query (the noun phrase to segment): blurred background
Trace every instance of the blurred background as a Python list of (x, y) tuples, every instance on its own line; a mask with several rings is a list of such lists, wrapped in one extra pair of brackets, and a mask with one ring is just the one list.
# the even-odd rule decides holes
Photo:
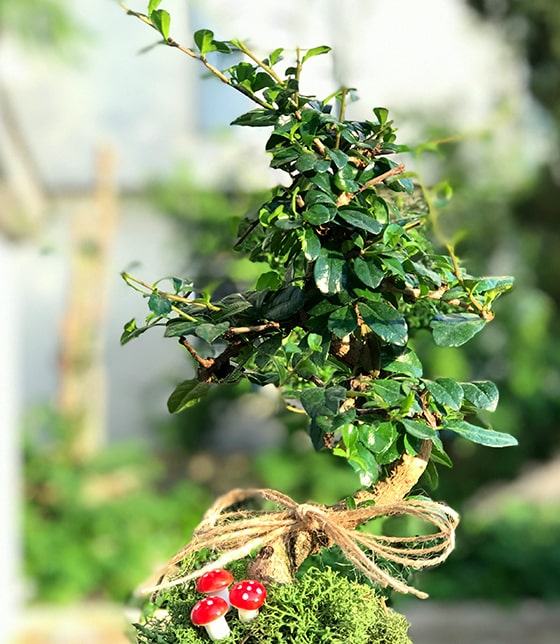
[[(229, 122), (252, 105), (204, 75), (192, 59), (157, 44), (157, 35), (110, 0), (29, 0), (20, 3), (0, 0), (0, 356), (0, 560), (4, 634), (18, 642), (126, 642), (124, 609), (136, 587), (184, 543), (214, 497), (236, 486), (273, 486), (301, 501), (335, 502), (358, 487), (353, 471), (312, 450), (299, 418), (284, 411), (274, 393), (242, 385), (220, 391), (202, 405), (173, 418), (167, 414), (166, 399), (175, 384), (194, 373), (182, 349), (154, 331), (121, 348), (118, 340), (125, 322), (147, 315), (146, 302), (119, 279), (123, 269), (150, 283), (166, 275), (186, 276), (202, 287), (227, 289), (253, 281), (256, 269), (228, 252), (239, 220), (279, 180), (261, 150), (268, 133), (228, 127)], [(432, 596), (428, 602), (396, 602), (411, 622), (414, 642), (447, 642), (452, 625), (454, 642), (548, 642), (560, 625), (560, 420), (560, 228), (558, 217), (560, 190), (560, 4), (554, 0), (344, 0), (236, 0), (164, 0), (161, 7), (171, 12), (173, 38), (190, 46), (194, 30), (210, 27), (219, 39), (242, 38), (259, 51), (330, 44), (335, 54), (310, 60), (303, 88), (322, 97), (342, 85), (357, 87), (360, 101), (351, 105), (350, 118), (370, 118), (372, 106), (386, 106), (399, 126), (399, 142), (416, 148), (405, 162), (431, 185), (448, 179), (455, 197), (442, 222), (472, 274), (514, 274), (517, 287), (497, 305), (497, 319), (461, 351), (434, 349), (427, 368), (434, 375), (497, 381), (502, 398), (492, 420), (494, 428), (516, 435), (520, 447), (498, 451), (457, 440), (449, 448), (455, 467), (441, 473), (435, 496), (462, 512), (456, 550), (444, 566), (423, 574), (416, 582)], [(131, 8), (145, 12), (147, 3), (130, 0)]]

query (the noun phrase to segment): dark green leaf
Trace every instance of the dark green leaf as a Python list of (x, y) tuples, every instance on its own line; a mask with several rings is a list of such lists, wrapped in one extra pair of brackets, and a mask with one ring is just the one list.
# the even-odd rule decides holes
[(301, 309), (305, 302), (305, 294), (301, 288), (296, 286), (287, 286), (278, 290), (264, 308), (263, 314), (266, 319), (274, 321), (281, 321), (289, 318)]
[(344, 207), (338, 209), (338, 216), (340, 217), (349, 224), (359, 229), (368, 231), (373, 234), (377, 234), (382, 230), (383, 226), (366, 211), (368, 210), (360, 210), (350, 207)]
[(460, 346), (469, 340), (485, 327), (486, 321), (475, 314), (464, 313), (462, 314), (456, 313), (452, 314), (441, 315), (434, 319), (431, 323), (434, 341), (438, 346), (447, 347), (453, 347)]
[(499, 398), (499, 392), (497, 387), (492, 381), (478, 381), (469, 383), (460, 383), (465, 399), (477, 409), (489, 411), (496, 411)]
[(398, 435), (396, 425), (390, 422), (382, 422), (376, 425), (363, 424), (363, 430), (366, 434), (366, 441), (372, 452), (377, 454), (381, 454), (388, 450), (396, 440)]
[(321, 252), (314, 265), (314, 276), (316, 285), (322, 293), (329, 294), (333, 294), (338, 293), (344, 290), (346, 281), (346, 261), (340, 253), (328, 252), (321, 248)]
[(425, 379), (424, 383), (436, 402), (457, 412), (462, 406), (464, 393), (461, 385), (454, 380), (449, 378), (440, 378), (435, 381)]
[(410, 348), (405, 348), (401, 350), (392, 347), (384, 349), (382, 360), (382, 369), (389, 372), (394, 373), (407, 375), (416, 378), (420, 378), (423, 373), (423, 367), (417, 355)]
[(169, 320), (166, 325), (164, 336), (167, 337), (179, 337), (193, 334), (198, 326), (202, 322), (198, 321), (191, 321), (180, 318)]
[(353, 261), (353, 265), (354, 273), (363, 284), (373, 289), (379, 286), (384, 276), (384, 271), (372, 260), (367, 261), (361, 257), (356, 257)]
[[(231, 124), (236, 125), (254, 127), (263, 127), (272, 126), (276, 124), (278, 117), (278, 113), (274, 110), (258, 108), (242, 115), (233, 120)], [(296, 159), (297, 155), (296, 153), (290, 151), (290, 160)], [(274, 166), (271, 162), (272, 167), (278, 167), (278, 165)]]
[(329, 157), (333, 160), (338, 169), (340, 169), (347, 165), (349, 159), (348, 155), (341, 151), (337, 149), (329, 149), (328, 153)]
[(314, 226), (319, 226), (329, 222), (336, 216), (336, 209), (333, 207), (330, 208), (323, 204), (318, 203), (306, 209), (304, 216), (307, 222)]
[(196, 404), (209, 393), (211, 384), (200, 382), (194, 379), (184, 381), (177, 386), (170, 396), (167, 402), (168, 409), (170, 413), (178, 413), (187, 408)]
[(334, 176), (334, 183), (336, 187), (343, 191), (353, 193), (357, 192), (360, 186), (355, 180), (358, 170), (353, 166), (349, 164), (339, 170)]
[(305, 410), (310, 417), (323, 416), (335, 416), (342, 402), (346, 396), (346, 390), (340, 386), (336, 386), (327, 388), (319, 387), (311, 387), (302, 391), (300, 396), (301, 402)]
[(260, 369), (264, 368), (270, 361), (281, 347), (282, 341), (282, 333), (278, 333), (263, 341), (257, 348), (256, 355), (254, 359), (256, 367)]
[(228, 322), (223, 322), (219, 324), (215, 324), (205, 323), (201, 324), (196, 327), (195, 332), (197, 336), (209, 344), (213, 344), (217, 338), (219, 338), (230, 326)]
[(365, 323), (371, 328), (373, 332), (386, 342), (399, 346), (404, 346), (408, 338), (408, 329), (406, 321), (398, 311), (390, 305), (383, 302), (370, 302), (366, 303), (360, 303), (358, 306)]
[(518, 445), (517, 439), (507, 433), (503, 433), (492, 430), (482, 428), (471, 424), (465, 421), (455, 421), (444, 424), (444, 428), (454, 432), (467, 439), (475, 443), (491, 447), (506, 447)]
[(329, 316), (328, 325), (328, 329), (337, 337), (342, 338), (355, 330), (357, 326), (357, 319), (356, 314), (352, 306), (345, 306), (337, 309)]
[(164, 316), (170, 313), (172, 309), (172, 306), (170, 301), (155, 291), (153, 291), (149, 298), (148, 303), (149, 308), (152, 312), (158, 316)]
[[(382, 408), (390, 408), (388, 407), (399, 405), (404, 397), (401, 382), (395, 380), (385, 379), (378, 379), (371, 383), (368, 389), (368, 393), (371, 392), (377, 396), (380, 399), (381, 403), (378, 402)], [(372, 403), (366, 403), (366, 407), (372, 406)]]
[(311, 152), (302, 152), (298, 157), (296, 163), (296, 169), (300, 172), (305, 172), (314, 168), (318, 160), (317, 156)]
[(438, 438), (437, 433), (432, 427), (423, 422), (403, 418), (399, 420), (405, 428), (406, 432), (417, 438), (425, 440), (435, 440)]

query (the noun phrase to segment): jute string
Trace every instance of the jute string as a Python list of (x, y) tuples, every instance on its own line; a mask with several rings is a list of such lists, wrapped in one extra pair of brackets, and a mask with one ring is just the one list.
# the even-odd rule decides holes
[[(217, 499), (208, 510), (194, 532), (191, 541), (167, 562), (156, 585), (141, 589), (141, 593), (152, 593), (196, 579), (208, 571), (246, 557), (263, 547), (283, 539), (287, 540), (302, 532), (322, 534), (330, 544), (338, 546), (348, 561), (371, 581), (383, 587), (390, 587), (403, 594), (409, 593), (425, 599), (428, 595), (407, 584), (382, 568), (378, 563), (380, 559), (417, 570), (437, 565), (444, 561), (454, 548), (454, 536), (459, 517), (453, 509), (441, 503), (422, 498), (409, 498), (376, 505), (362, 505), (353, 509), (315, 504), (298, 504), (288, 496), (272, 489), (235, 489)], [(406, 537), (378, 535), (357, 531), (357, 527), (377, 517), (400, 516), (405, 515), (416, 517), (432, 524), (437, 529), (432, 534)], [(173, 579), (168, 578), (179, 562), (203, 549), (208, 549), (220, 553), (217, 559), (199, 569)], [(258, 499), (271, 502), (279, 509), (270, 511), (262, 510), (240, 510), (231, 508), (252, 499)]]

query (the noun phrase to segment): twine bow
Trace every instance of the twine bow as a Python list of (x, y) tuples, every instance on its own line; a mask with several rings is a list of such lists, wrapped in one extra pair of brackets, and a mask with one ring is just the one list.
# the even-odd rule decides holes
[[(168, 561), (156, 586), (141, 589), (142, 593), (155, 592), (196, 579), (206, 572), (246, 557), (263, 547), (282, 540), (286, 541), (304, 532), (320, 535), (323, 543), (338, 546), (348, 561), (371, 581), (384, 587), (390, 587), (403, 594), (410, 593), (425, 599), (428, 595), (405, 583), (382, 568), (378, 563), (380, 559), (417, 570), (437, 565), (444, 561), (454, 548), (454, 533), (459, 520), (458, 514), (446, 505), (423, 498), (411, 498), (375, 505), (362, 505), (350, 510), (340, 505), (326, 506), (315, 504), (298, 504), (288, 496), (272, 489), (236, 489), (220, 497), (209, 509), (195, 530), (191, 541)], [(357, 527), (378, 516), (413, 516), (433, 524), (438, 529), (432, 534), (406, 537), (379, 535), (358, 531)], [(169, 580), (168, 576), (177, 564), (205, 547), (221, 553), (219, 557), (203, 567), (188, 574)], [(271, 502), (280, 509), (270, 511), (262, 510), (239, 510), (230, 508), (251, 499), (259, 499)]]

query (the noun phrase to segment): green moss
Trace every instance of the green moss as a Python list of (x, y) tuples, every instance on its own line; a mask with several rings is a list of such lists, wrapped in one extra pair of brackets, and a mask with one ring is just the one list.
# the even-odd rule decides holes
[[(387, 608), (369, 585), (353, 581), (328, 568), (324, 570), (310, 568), (300, 580), (290, 585), (268, 587), (267, 601), (256, 620), (248, 625), (240, 624), (233, 610), (227, 618), (233, 634), (222, 642), (226, 644), (240, 643), (249, 644), (403, 644), (410, 643), (407, 633), (408, 624), (403, 616)], [(191, 625), (189, 619), (191, 608), (200, 597), (191, 583), (186, 589), (174, 590), (167, 595), (165, 606), (169, 613), (169, 620), (149, 619), (144, 625), (137, 625), (139, 644), (206, 644), (210, 641), (204, 630)]]

